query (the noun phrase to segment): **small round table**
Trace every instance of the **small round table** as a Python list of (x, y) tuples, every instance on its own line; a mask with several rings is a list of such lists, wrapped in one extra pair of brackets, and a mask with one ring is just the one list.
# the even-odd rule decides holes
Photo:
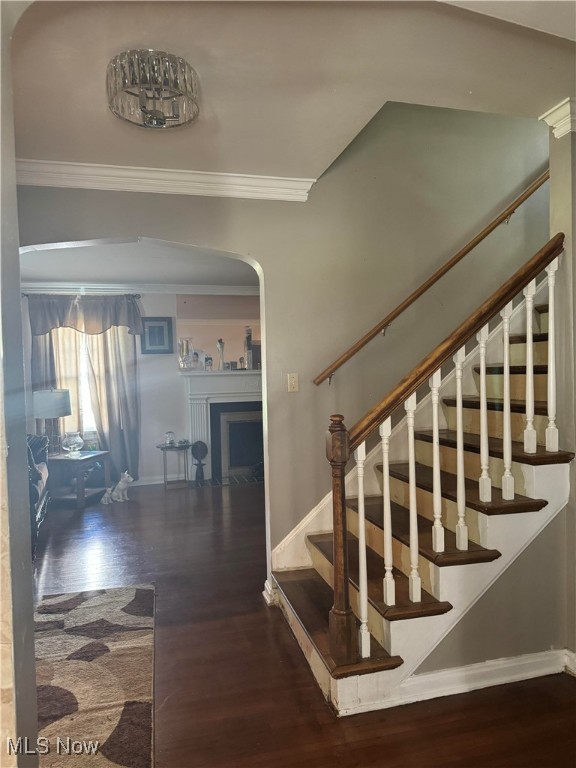
[[(188, 451), (191, 447), (191, 443), (187, 442), (185, 443), (163, 444), (158, 444), (156, 447), (162, 451), (163, 457), (164, 483), (165, 489), (173, 489), (189, 487), (189, 472)], [(184, 479), (168, 480), (167, 456), (171, 452), (177, 453), (184, 452)]]

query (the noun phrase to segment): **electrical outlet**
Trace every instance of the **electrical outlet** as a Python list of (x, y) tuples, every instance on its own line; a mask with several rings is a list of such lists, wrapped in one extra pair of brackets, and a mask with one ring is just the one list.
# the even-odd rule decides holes
[(287, 373), (287, 391), (293, 393), (299, 391), (299, 382), (298, 373)]

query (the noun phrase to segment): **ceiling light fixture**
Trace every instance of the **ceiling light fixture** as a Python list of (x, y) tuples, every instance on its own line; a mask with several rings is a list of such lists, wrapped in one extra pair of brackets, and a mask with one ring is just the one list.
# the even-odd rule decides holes
[(144, 49), (136, 49), (120, 53), (111, 60), (107, 69), (107, 90), (109, 107), (115, 115), (137, 125), (152, 128), (169, 128), (191, 123), (197, 118), (199, 113), (197, 76), (195, 70), (182, 58), (160, 50)]

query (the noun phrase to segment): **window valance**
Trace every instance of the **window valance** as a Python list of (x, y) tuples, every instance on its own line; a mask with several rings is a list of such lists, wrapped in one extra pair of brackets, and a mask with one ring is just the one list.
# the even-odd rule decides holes
[(104, 333), (113, 326), (127, 326), (129, 333), (135, 335), (142, 334), (142, 320), (136, 297), (132, 295), (70, 295), (28, 294), (28, 300), (31, 329), (34, 336), (43, 335), (58, 327), (69, 327), (81, 332), (92, 335)]

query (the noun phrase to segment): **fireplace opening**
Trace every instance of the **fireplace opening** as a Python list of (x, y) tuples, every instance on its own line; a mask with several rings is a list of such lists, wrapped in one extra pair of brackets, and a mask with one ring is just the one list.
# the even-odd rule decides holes
[(236, 481), (251, 481), (263, 479), (263, 447), (262, 406), (261, 402), (251, 402), (243, 403), (236, 402), (232, 403), (210, 404), (212, 478), (220, 482)]

